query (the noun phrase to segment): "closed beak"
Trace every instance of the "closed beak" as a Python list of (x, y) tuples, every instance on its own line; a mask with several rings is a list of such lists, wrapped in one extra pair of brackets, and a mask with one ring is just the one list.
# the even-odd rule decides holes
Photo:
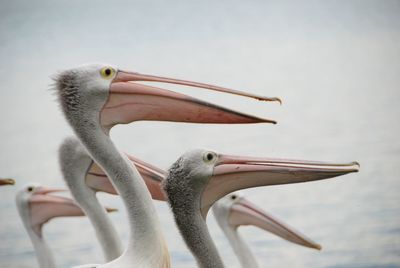
[(313, 161), (291, 160), (268, 158), (247, 157), (226, 155), (219, 155), (211, 177), (202, 195), (202, 199), (201, 204), (203, 217), (205, 218), (209, 209), (215, 201), (228, 194), (237, 190), (261, 186), (265, 186), (306, 182), (331, 178), (354, 172), (358, 172), (359, 166), (358, 162), (344, 163), (333, 163)]
[(228, 222), (229, 220), (230, 225), (236, 228), (243, 225), (251, 225), (256, 226), (260, 228), (284, 239), (290, 242), (307, 247), (316, 249), (320, 250), (321, 246), (286, 224), (256, 206), (246, 199), (242, 197), (231, 206)]

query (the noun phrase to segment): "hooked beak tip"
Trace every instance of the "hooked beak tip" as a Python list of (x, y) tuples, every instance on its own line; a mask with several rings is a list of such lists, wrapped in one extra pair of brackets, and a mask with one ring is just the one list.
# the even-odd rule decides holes
[(0, 184), (7, 185), (15, 185), (15, 180), (11, 178), (4, 178), (6, 179), (0, 178), (0, 182), (1, 180)]
[(258, 123), (267, 123), (276, 125), (277, 123), (277, 121), (269, 119), (261, 119), (259, 120), (253, 121), (251, 122)]
[(316, 244), (312, 247), (315, 249), (319, 251), (323, 250), (322, 249), (322, 246), (318, 244)]
[(116, 212), (118, 212), (118, 209), (116, 208), (112, 208), (106, 207), (106, 211), (109, 213)]
[(360, 166), (360, 164), (356, 161), (354, 161), (349, 164), (351, 165), (354, 167), (348, 172), (350, 173), (354, 172), (355, 173), (359, 172)]
[(254, 121), (252, 122), (259, 123), (266, 123), (275, 124), (273, 125), (277, 124), (277, 121), (270, 119), (259, 119), (258, 121)]
[(274, 101), (279, 102), (280, 105), (282, 105), (282, 100), (281, 99), (277, 97), (272, 97), (274, 98), (270, 98), (269, 101), (273, 102)]

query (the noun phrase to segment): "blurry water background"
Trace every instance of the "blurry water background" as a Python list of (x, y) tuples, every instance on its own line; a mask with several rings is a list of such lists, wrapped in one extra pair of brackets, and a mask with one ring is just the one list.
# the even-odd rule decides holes
[[(266, 103), (186, 87), (164, 86), (169, 88), (245, 112), (278, 120), (278, 125), (203, 125), (153, 122), (141, 122), (113, 128), (112, 137), (120, 149), (165, 169), (183, 152), (194, 147), (208, 147), (223, 153), (335, 161), (360, 161), (361, 172), (329, 180), (296, 185), (267, 187), (242, 191), (250, 200), (322, 244), (323, 250), (319, 252), (291, 244), (253, 227), (243, 227), (239, 229), (250, 245), (262, 267), (400, 267), (400, 143), (399, 139), (400, 91), (400, 1), (114, 1), (16, 1), (0, 2), (0, 176), (16, 178), (18, 187), (1, 187), (0, 192), (0, 267), (37, 267), (33, 248), (20, 220), (14, 202), (15, 191), (30, 181), (53, 186), (64, 186), (57, 161), (57, 152), (60, 142), (72, 132), (62, 115), (51, 89), (51, 76), (60, 70), (89, 62), (106, 62), (130, 70), (215, 84), (265, 95), (282, 97), (284, 104)], [(102, 262), (102, 254), (88, 220), (84, 218), (59, 218), (44, 226), (44, 234), (49, 243), (61, 268), (76, 264)], [(156, 207), (160, 215), (172, 256), (173, 267), (195, 267), (195, 263), (179, 236), (167, 205), (157, 202)], [(238, 263), (211, 214), (208, 221), (212, 234), (228, 267), (238, 267)], [(100, 198), (105, 204), (119, 208), (121, 212), (110, 215), (125, 243), (127, 235), (126, 215), (119, 198), (101, 194)]]

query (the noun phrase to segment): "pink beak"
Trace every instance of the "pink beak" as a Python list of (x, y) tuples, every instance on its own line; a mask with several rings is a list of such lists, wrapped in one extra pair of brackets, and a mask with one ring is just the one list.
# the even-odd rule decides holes
[(305, 182), (325, 179), (339, 176), (353, 172), (358, 172), (360, 165), (356, 162), (341, 164), (323, 162), (264, 158), (247, 157), (224, 155), (219, 155), (214, 168), (213, 174), (202, 194), (202, 214), (205, 219), (209, 209), (213, 204), (217, 200), (231, 192), (242, 189), (254, 187)]
[[(42, 187), (37, 188), (34, 193), (30, 196), (29, 201), (31, 219), (31, 223), (33, 228), (37, 235), (41, 236), (41, 231), (42, 225), (53, 218), (57, 217), (72, 216), (84, 216), (85, 214), (81, 209), (72, 199), (65, 197), (55, 195), (51, 195), (51, 193), (62, 192), (66, 190), (61, 189), (57, 189), (45, 187), (41, 186)], [(107, 208), (105, 209), (110, 212), (116, 210)]]
[(304, 246), (320, 250), (321, 246), (308, 238), (299, 232), (290, 227), (259, 208), (244, 198), (241, 198), (233, 204), (230, 211), (229, 218), (229, 222), (232, 227), (236, 228), (242, 225), (251, 225), (256, 226), (262, 229), (278, 236), (288, 241)]
[(206, 84), (199, 83), (188, 81), (141, 74), (123, 71), (118, 71), (117, 75), (111, 83), (109, 97), (101, 112), (101, 125), (106, 128), (110, 128), (117, 124), (126, 124), (134, 121), (143, 120), (169, 121), (180, 122), (205, 123), (223, 123), (227, 124), (250, 123), (276, 123), (275, 121), (256, 117), (234, 111), (178, 93), (151, 86), (139, 84), (134, 82), (140, 81), (161, 82), (195, 87), (248, 97), (266, 101), (281, 101), (277, 98), (268, 98), (239, 91)]
[[(153, 199), (161, 201), (166, 201), (166, 196), (161, 186), (161, 183), (167, 175), (165, 171), (154, 166), (139, 159), (127, 154), (127, 156), (136, 167), (143, 179)], [(86, 184), (94, 190), (101, 191), (116, 195), (118, 194), (105, 173), (94, 161), (86, 176)]]

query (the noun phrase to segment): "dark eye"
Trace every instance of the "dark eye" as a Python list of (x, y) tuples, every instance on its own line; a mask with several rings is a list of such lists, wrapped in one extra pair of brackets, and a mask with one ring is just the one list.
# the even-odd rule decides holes
[(30, 192), (31, 192), (35, 189), (31, 186), (30, 186), (26, 189)]
[(111, 71), (108, 67), (106, 70), (105, 68), (105, 73), (107, 76), (111, 75)]
[(216, 158), (216, 154), (213, 152), (208, 152), (204, 153), (203, 157), (203, 161), (207, 163), (210, 162), (211, 162)]
[(231, 198), (233, 200), (235, 200), (237, 197), (237, 195), (232, 195)]

